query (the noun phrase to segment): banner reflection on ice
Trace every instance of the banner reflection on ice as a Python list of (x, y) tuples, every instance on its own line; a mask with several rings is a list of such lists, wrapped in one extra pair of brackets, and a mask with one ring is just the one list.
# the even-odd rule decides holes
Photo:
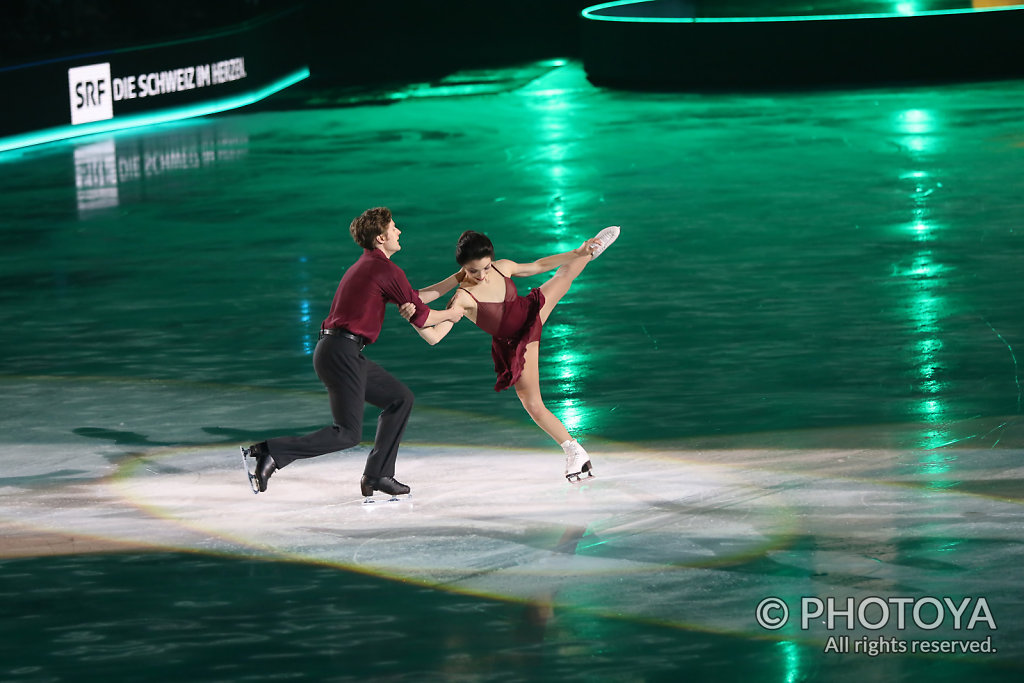
[(193, 130), (155, 136), (136, 136), (122, 139), (108, 138), (94, 143), (75, 145), (74, 152), (75, 183), (79, 218), (87, 218), (102, 210), (113, 208), (141, 194), (140, 181), (149, 181), (168, 174), (205, 168), (238, 160), (247, 155), (249, 138), (247, 132), (221, 127), (204, 126)]

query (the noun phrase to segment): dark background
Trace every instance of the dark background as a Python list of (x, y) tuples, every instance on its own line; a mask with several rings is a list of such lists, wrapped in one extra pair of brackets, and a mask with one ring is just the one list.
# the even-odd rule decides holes
[(580, 10), (594, 2), (587, 0), (520, 0), (504, 3), (476, 0), (402, 0), (310, 1), (302, 3), (291, 0), (177, 0), (173, 3), (144, 3), (127, 0), (15, 0), (4, 3), (5, 19), (0, 25), (0, 67), (105, 50), (133, 47), (194, 36), (238, 24), (269, 13), (301, 7), (308, 26), (308, 51), (312, 81), (324, 85), (359, 85), (438, 77), (459, 69), (495, 67), (535, 59), (580, 55)]

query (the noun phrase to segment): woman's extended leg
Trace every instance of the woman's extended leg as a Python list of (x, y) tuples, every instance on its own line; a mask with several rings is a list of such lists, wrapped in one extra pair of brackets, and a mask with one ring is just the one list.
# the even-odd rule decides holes
[(553, 309), (568, 291), (575, 278), (579, 275), (589, 262), (596, 258), (616, 240), (621, 230), (618, 226), (610, 226), (600, 232), (593, 240), (589, 240), (582, 248), (590, 248), (590, 253), (582, 254), (563, 265), (557, 270), (554, 276), (540, 287), (545, 297), (545, 303), (540, 312), (541, 321), (545, 324)]
[(531, 342), (526, 348), (524, 369), (515, 386), (518, 395), (524, 407), (533, 420), (539, 426), (561, 446), (566, 456), (565, 476), (570, 481), (579, 481), (581, 473), (587, 473), (593, 477), (593, 472), (589, 457), (586, 451), (569, 433), (562, 422), (545, 406), (540, 392), (538, 362), (539, 342)]
[[(570, 481), (579, 481), (582, 473), (594, 476), (588, 453), (569, 433), (563, 424), (546, 406), (541, 395), (539, 379), (539, 342), (532, 342), (526, 346), (523, 370), (515, 386), (517, 394), (524, 407), (535, 423), (557, 442), (566, 454), (565, 476)], [(582, 254), (561, 266), (552, 278), (539, 287), (544, 294), (545, 302), (540, 312), (541, 321), (545, 324), (553, 309), (565, 295), (575, 279), (589, 263), (618, 237), (619, 227), (611, 226), (597, 235), (598, 245), (596, 249), (591, 245), (591, 253)]]
[(518, 396), (524, 407), (535, 423), (558, 443), (561, 444), (572, 438), (563, 424), (545, 405), (541, 393), (539, 380), (538, 357), (539, 342), (532, 342), (526, 347), (524, 368), (520, 377), (514, 386)]

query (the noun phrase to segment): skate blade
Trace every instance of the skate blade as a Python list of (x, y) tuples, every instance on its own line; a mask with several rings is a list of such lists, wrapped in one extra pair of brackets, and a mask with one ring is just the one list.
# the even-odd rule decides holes
[(582, 476), (585, 472), (588, 476), (587, 479), (594, 477), (593, 468), (590, 460), (587, 460), (582, 466), (581, 471), (572, 473), (567, 473), (565, 476), (568, 482), (572, 484), (583, 482)]
[[(411, 493), (409, 494), (401, 494), (393, 495), (384, 502), (392, 503), (397, 502), (404, 502), (411, 498)], [(365, 505), (373, 504), (378, 501), (376, 501), (371, 494), (371, 496), (365, 497), (362, 504)], [(400, 499), (399, 495), (403, 495), (405, 497)]]
[(249, 469), (247, 456), (245, 452), (244, 447), (240, 447), (243, 468), (246, 472), (252, 492), (255, 494), (259, 494), (258, 484), (254, 472)]

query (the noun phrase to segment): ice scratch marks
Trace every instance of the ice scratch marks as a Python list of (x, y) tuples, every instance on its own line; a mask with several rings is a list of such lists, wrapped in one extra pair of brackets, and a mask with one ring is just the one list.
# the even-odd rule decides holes
[(983, 320), (1001, 342), (1005, 345), (1009, 352), (1013, 363), (1014, 371), (1014, 378), (1017, 389), (1017, 412), (1020, 413), (1022, 405), (1022, 391), (1019, 372), (1019, 365), (1012, 347), (1007, 341), (995, 328), (988, 320), (983, 318)]

